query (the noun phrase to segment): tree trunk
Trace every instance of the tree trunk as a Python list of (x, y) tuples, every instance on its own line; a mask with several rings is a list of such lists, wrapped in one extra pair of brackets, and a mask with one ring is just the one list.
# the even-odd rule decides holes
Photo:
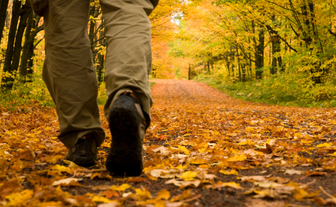
[(270, 73), (273, 75), (277, 73), (277, 69), (279, 68), (281, 72), (283, 72), (281, 68), (282, 68), (282, 59), (280, 55), (281, 49), (281, 44), (280, 39), (276, 36), (272, 36), (272, 65)]
[(13, 61), (11, 67), (11, 71), (13, 72), (17, 71), (19, 64), (22, 47), (22, 43), (23, 37), (24, 32), (27, 25), (27, 20), (32, 11), (31, 7), (27, 5), (27, 2), (26, 4), (22, 6), (20, 17), (20, 21), (18, 29), (16, 36), (14, 53), (13, 57)]
[(21, 76), (25, 76), (32, 73), (33, 71), (29, 69), (32, 64), (32, 59), (34, 51), (34, 41), (37, 34), (44, 29), (44, 25), (38, 27), (38, 25), (40, 18), (33, 13), (31, 13), (28, 22), (28, 24), (25, 35), (25, 44), (24, 44), (22, 53), (21, 57), (20, 74)]
[(240, 82), (242, 82), (242, 79), (241, 66), (239, 55), (239, 51), (237, 46), (236, 49), (237, 60), (238, 72), (238, 77)]
[(225, 54), (224, 56), (224, 60), (225, 60), (228, 73), (228, 77), (231, 77), (230, 69), (229, 54)]
[(9, 0), (1, 0), (0, 7), (0, 44), (3, 36), (3, 31), (5, 24), (7, 13), (8, 6)]
[(23, 47), (21, 58), (20, 73), (21, 76), (26, 76), (27, 74), (27, 67), (28, 54), (29, 44), (31, 44), (29, 40), (30, 40), (31, 31), (33, 26), (33, 20), (34, 14), (35, 13), (31, 12), (29, 17), (25, 34), (25, 43)]
[(210, 61), (207, 61), (208, 74), (209, 72), (209, 75), (211, 71), (210, 68)]
[[(10, 29), (8, 37), (8, 41), (7, 46), (5, 61), (3, 71), (12, 74), (11, 65), (13, 54), (14, 46), (14, 42), (16, 34), (18, 21), (20, 14), (21, 1), (19, 0), (14, 0), (13, 5), (12, 13), (12, 17)], [(7, 88), (11, 88), (13, 85), (12, 81), (14, 80), (13, 77), (5, 77), (3, 81), (6, 85)]]
[(235, 50), (234, 52), (235, 47), (233, 46), (231, 46), (230, 49), (231, 53), (230, 51), (231, 61), (231, 74), (232, 76), (230, 77), (235, 77), (235, 73), (234, 69), (235, 63), (234, 65), (235, 59)]
[(256, 46), (255, 58), (256, 62), (255, 64), (256, 66), (256, 78), (258, 79), (262, 79), (263, 72), (264, 62), (264, 50), (265, 40), (264, 31), (261, 29), (259, 33), (259, 37), (258, 44)]
[(242, 82), (246, 82), (246, 65), (244, 62), (242, 65), (241, 63), (242, 77)]

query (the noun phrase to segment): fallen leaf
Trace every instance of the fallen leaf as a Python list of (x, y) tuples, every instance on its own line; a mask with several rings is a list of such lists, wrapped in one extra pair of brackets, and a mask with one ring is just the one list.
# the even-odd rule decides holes
[(170, 192), (165, 189), (161, 190), (160, 190), (157, 195), (156, 199), (161, 199), (168, 200), (170, 197)]
[(162, 146), (161, 146), (157, 148), (152, 150), (154, 152), (159, 152), (164, 156), (169, 155), (171, 153), (169, 149), (169, 148)]
[(219, 172), (225, 175), (238, 175), (238, 172), (235, 170), (227, 171), (229, 170), (219, 170)]
[(189, 150), (185, 147), (184, 146), (178, 145), (178, 148), (187, 155), (191, 155), (190, 154)]
[(166, 178), (164, 179), (170, 178), (174, 178), (179, 176), (181, 174), (176, 170), (165, 170), (159, 169), (155, 169), (150, 171), (150, 175), (156, 178)]
[(77, 182), (82, 180), (83, 179), (75, 178), (64, 178), (66, 179), (57, 180), (59, 181), (54, 181), (52, 184), (52, 186), (60, 186), (58, 185), (65, 186), (80, 186), (82, 185)]
[(303, 172), (298, 170), (292, 169), (287, 169), (285, 172), (285, 174), (294, 175), (301, 175), (302, 173)]
[(92, 180), (96, 178), (105, 179), (112, 180), (112, 176), (108, 173), (104, 172), (95, 172), (97, 173), (93, 173), (90, 178)]
[(286, 207), (285, 202), (281, 201), (267, 201), (259, 199), (253, 199), (247, 198), (246, 201), (247, 199), (246, 207)]
[(249, 181), (253, 181), (251, 182), (256, 181), (262, 181), (266, 180), (265, 176), (244, 176), (240, 178), (242, 179), (241, 180), (244, 182)]
[(133, 189), (135, 190), (136, 194), (138, 199), (143, 200), (150, 199), (152, 198), (151, 194), (147, 189), (147, 188), (140, 189), (138, 188)]
[(197, 175), (198, 173), (197, 172), (187, 171), (188, 172), (184, 172), (181, 176), (178, 177), (184, 180), (185, 181), (190, 181), (194, 180), (194, 179)]
[(116, 201), (114, 201), (112, 202), (101, 204), (100, 204), (96, 207), (116, 207), (121, 205)]
[(110, 190), (119, 191), (125, 191), (127, 189), (131, 188), (132, 186), (128, 184), (123, 184), (119, 186), (113, 185), (110, 187)]
[(217, 183), (210, 185), (205, 186), (205, 188), (212, 189), (220, 189), (224, 187), (228, 187), (236, 189), (243, 189), (240, 185), (240, 184), (233, 182), (226, 182), (218, 181)]
[(107, 197), (99, 196), (94, 196), (92, 199), (93, 202), (107, 203), (111, 203), (112, 201), (106, 198)]
[(179, 181), (175, 179), (171, 179), (173, 180), (169, 180), (164, 183), (167, 184), (173, 184), (179, 187), (184, 188), (190, 186), (198, 187), (201, 183), (201, 181), (200, 180), (188, 181)]
[(265, 188), (271, 188), (282, 187), (285, 185), (277, 183), (270, 181), (262, 181), (260, 182), (254, 182), (255, 185)]
[(237, 155), (233, 157), (228, 158), (227, 161), (232, 162), (244, 161), (248, 158), (243, 154), (239, 154), (241, 155)]

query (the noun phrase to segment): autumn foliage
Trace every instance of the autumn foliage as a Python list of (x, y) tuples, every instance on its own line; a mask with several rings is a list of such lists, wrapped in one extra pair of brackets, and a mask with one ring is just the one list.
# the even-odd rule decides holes
[(335, 204), (334, 174), (336, 150), (334, 141), (335, 131), (335, 113), (333, 109), (313, 109), (271, 106), (246, 102), (234, 99), (203, 84), (191, 81), (171, 80), (156, 80), (152, 92), (155, 103), (152, 112), (152, 124), (147, 131), (145, 142), (145, 169), (141, 177), (121, 178), (111, 176), (104, 166), (110, 139), (107, 121), (102, 119), (103, 126), (109, 136), (99, 149), (98, 164), (90, 169), (80, 167), (64, 159), (66, 148), (57, 140), (58, 126), (54, 109), (43, 109), (33, 106), (18, 108), (14, 111), (0, 110), (0, 205), (7, 206), (141, 206), (206, 206), (210, 205), (225, 206), (260, 206), (317, 205)]

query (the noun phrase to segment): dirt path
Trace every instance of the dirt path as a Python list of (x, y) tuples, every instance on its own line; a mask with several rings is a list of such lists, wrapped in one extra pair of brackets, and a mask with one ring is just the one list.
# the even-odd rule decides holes
[[(335, 139), (336, 109), (310, 109), (291, 107), (270, 106), (236, 100), (203, 84), (191, 81), (175, 80), (155, 80), (155, 84), (152, 91), (153, 98), (155, 103), (152, 110), (152, 124), (147, 132), (144, 147), (146, 151), (144, 173), (138, 178), (112, 178), (104, 168), (105, 159), (111, 137), (109, 135), (99, 151), (98, 165), (89, 169), (81, 168), (63, 160), (66, 150), (57, 140), (57, 124), (54, 110), (29, 107), (11, 112), (0, 109), (0, 205), (9, 206), (141, 206), (169, 207), (182, 206), (303, 206), (336, 205), (336, 180), (335, 171), (336, 144)], [(109, 134), (107, 121), (103, 118), (102, 122), (105, 130)]]

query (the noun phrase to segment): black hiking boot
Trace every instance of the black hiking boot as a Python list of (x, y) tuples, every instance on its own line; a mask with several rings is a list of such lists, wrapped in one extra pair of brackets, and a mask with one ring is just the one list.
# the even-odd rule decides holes
[(94, 138), (91, 134), (83, 136), (79, 139), (75, 146), (74, 146), (70, 149), (66, 155), (66, 159), (71, 161), (80, 166), (87, 167), (88, 167), (92, 166), (96, 164), (95, 160), (97, 159), (97, 147), (96, 142)]
[(145, 118), (138, 100), (133, 96), (132, 92), (125, 92), (124, 94), (120, 95), (113, 105), (110, 112), (109, 119), (109, 125), (112, 136), (112, 140), (111, 147), (106, 160), (106, 168), (113, 174), (121, 176), (139, 176), (143, 169), (143, 143), (146, 127)]

